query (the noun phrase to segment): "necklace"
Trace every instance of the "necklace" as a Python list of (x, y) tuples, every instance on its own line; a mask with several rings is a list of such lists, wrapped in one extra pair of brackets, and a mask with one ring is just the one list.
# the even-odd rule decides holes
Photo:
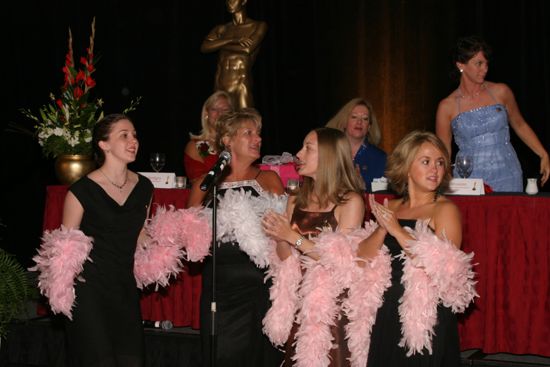
[(128, 180), (128, 173), (126, 170), (126, 176), (124, 182), (120, 185), (117, 184), (110, 179), (102, 170), (103, 169), (99, 169), (99, 170), (106, 179), (114, 186), (120, 190), (122, 190), (125, 185), (127, 184)]
[(486, 84), (484, 83), (482, 83), (478, 91), (472, 94), (467, 94), (463, 92), (462, 88), (458, 87), (459, 95), (458, 97), (462, 99), (468, 98), (473, 100), (474, 99), (478, 97), (482, 91), (486, 89)]

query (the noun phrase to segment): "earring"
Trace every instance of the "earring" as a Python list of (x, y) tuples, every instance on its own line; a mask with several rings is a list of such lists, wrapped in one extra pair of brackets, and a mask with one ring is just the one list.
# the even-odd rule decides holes
[(409, 199), (408, 184), (409, 183), (405, 183), (403, 188), (403, 192), (402, 197), (404, 202), (408, 200)]
[(459, 69), (460, 73), (463, 73), (463, 69)]

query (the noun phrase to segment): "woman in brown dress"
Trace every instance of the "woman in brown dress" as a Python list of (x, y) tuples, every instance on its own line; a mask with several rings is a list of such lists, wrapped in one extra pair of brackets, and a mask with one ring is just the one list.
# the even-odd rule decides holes
[[(312, 131), (305, 137), (302, 149), (297, 154), (298, 161), (297, 170), (304, 180), (302, 186), (289, 196), (286, 214), (267, 213), (263, 221), (264, 231), (277, 241), (276, 254), (272, 267), (279, 268), (293, 262), (298, 265), (300, 261), (310, 262), (319, 260), (321, 255), (314, 240), (319, 233), (324, 230), (347, 233), (361, 227), (364, 216), (363, 183), (361, 178), (354, 169), (349, 142), (343, 132), (330, 128), (319, 128)], [(319, 358), (333, 366), (349, 365), (349, 352), (346, 344), (344, 327), (347, 320), (339, 306), (344, 295), (345, 291), (337, 295), (336, 316), (326, 323), (330, 331), (329, 342), (330, 346), (319, 353)], [(296, 360), (300, 364), (301, 355), (300, 350), (308, 349), (306, 354), (311, 355), (316, 353), (301, 341), (301, 337), (311, 333), (300, 325), (302, 304), (293, 310), (298, 314), (297, 322), (292, 325), (286, 343), (281, 340), (275, 342), (270, 332), (266, 331), (274, 344), (285, 344), (285, 366), (293, 365)], [(302, 279), (307, 279), (308, 267), (297, 271), (304, 273)], [(269, 329), (269, 315), (264, 321), (264, 328)], [(275, 304), (278, 297), (274, 294), (272, 289), (271, 297)], [(271, 272), (275, 283), (278, 276)], [(294, 320), (294, 315), (290, 315), (290, 320)]]

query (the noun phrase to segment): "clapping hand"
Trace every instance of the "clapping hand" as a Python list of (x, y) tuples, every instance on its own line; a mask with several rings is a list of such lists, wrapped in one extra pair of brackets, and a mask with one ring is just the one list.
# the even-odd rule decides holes
[(387, 198), (384, 199), (384, 203), (383, 205), (375, 201), (374, 196), (375, 195), (369, 194), (368, 198), (371, 211), (380, 227), (381, 227), (389, 233), (393, 235), (401, 228), (393, 211), (389, 209), (388, 202)]

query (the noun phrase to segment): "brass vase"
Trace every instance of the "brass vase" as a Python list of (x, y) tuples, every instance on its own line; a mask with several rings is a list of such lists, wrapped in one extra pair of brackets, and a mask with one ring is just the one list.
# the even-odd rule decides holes
[(59, 155), (55, 161), (55, 173), (58, 180), (61, 184), (70, 185), (96, 168), (96, 163), (91, 155)]

